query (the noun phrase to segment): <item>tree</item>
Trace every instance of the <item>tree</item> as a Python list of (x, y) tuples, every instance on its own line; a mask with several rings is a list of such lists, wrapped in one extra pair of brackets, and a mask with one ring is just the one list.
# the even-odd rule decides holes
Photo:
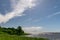
[(17, 35), (20, 35), (24, 33), (24, 32), (21, 27), (22, 26), (18, 26), (17, 31)]
[(13, 28), (6, 28), (8, 29), (7, 32), (7, 33), (12, 35), (15, 34), (14, 30), (16, 29), (12, 27)]
[(7, 34), (14, 35), (20, 35), (24, 34), (24, 32), (21, 27), (22, 26), (18, 26), (17, 29), (13, 28), (14, 27), (10, 28), (7, 28), (3, 27), (3, 29), (0, 25), (0, 32), (9, 33)]
[(2, 33), (2, 29), (3, 30), (1, 26), (0, 27), (0, 33)]

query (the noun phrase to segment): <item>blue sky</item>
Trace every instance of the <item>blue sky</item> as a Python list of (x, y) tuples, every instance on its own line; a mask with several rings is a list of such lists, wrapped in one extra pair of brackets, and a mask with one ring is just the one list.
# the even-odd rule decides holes
[[(60, 32), (60, 29), (59, 28), (60, 28), (60, 0), (33, 0), (33, 1), (32, 0), (31, 1), (24, 1), (24, 0), (23, 1), (20, 0), (20, 1), (18, 0), (18, 1), (14, 0), (13, 1), (12, 0), (0, 0), (0, 24), (1, 26), (7, 26), (7, 27), (15, 27), (20, 25), (24, 27), (33, 27), (34, 26), (34, 27), (42, 27), (42, 31), (48, 31), (48, 32)], [(12, 17), (10, 17), (11, 15), (13, 15)], [(15, 13), (14, 16), (13, 13)], [(23, 5), (22, 7), (21, 5)], [(9, 16), (6, 16), (9, 15)], [(25, 6), (23, 7), (23, 6)], [(15, 1), (15, 2), (14, 1)], [(27, 3), (26, 3), (27, 2)], [(29, 2), (29, 3), (28, 2)], [(23, 3), (23, 4), (22, 4)], [(15, 7), (16, 6), (16, 7)], [(20, 11), (19, 11), (20, 10)], [(8, 17), (8, 18), (7, 18)]]

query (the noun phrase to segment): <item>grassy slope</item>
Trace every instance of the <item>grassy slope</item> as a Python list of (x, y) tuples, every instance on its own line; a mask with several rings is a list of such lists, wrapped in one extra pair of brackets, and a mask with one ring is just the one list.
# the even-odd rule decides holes
[(15, 35), (9, 35), (4, 33), (0, 33), (0, 40), (47, 40), (42, 38), (37, 38), (27, 37), (23, 37)]

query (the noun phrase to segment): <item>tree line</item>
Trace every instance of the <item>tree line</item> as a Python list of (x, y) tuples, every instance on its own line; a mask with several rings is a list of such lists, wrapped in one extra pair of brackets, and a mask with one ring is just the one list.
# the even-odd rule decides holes
[(23, 35), (24, 33), (24, 32), (21, 27), (21, 26), (16, 27), (18, 28), (9, 28), (1, 27), (0, 25), (0, 32), (6, 33), (12, 35)]

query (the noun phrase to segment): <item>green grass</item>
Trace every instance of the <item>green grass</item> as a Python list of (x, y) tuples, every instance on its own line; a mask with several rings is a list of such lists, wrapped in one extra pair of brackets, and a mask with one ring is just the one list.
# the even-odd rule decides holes
[(0, 32), (0, 40), (46, 40), (48, 39), (39, 38), (35, 38), (33, 37), (34, 38), (30, 37), (24, 37), (15, 35), (11, 35), (3, 33), (1, 34)]

